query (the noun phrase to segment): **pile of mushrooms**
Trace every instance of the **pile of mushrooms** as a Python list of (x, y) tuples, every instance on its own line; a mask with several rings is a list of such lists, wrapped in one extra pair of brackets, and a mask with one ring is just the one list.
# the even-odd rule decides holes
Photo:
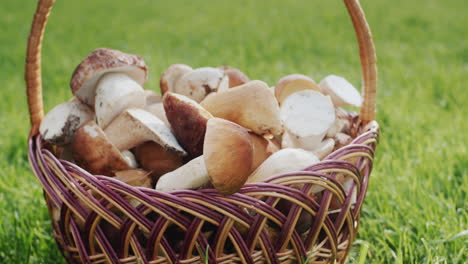
[[(361, 95), (345, 78), (333, 75), (327, 76), (318, 84), (308, 76), (294, 74), (282, 77), (272, 89), (264, 81), (252, 80), (239, 70), (229, 66), (194, 68), (183, 64), (172, 64), (160, 77), (161, 95), (154, 91), (142, 89), (148, 78), (148, 68), (141, 57), (115, 50), (102, 48), (92, 52), (78, 65), (71, 79), (70, 85), (74, 98), (53, 108), (44, 118), (40, 127), (40, 134), (44, 140), (57, 146), (59, 158), (73, 162), (93, 174), (110, 176), (132, 185), (155, 189), (164, 192), (183, 189), (214, 188), (220, 193), (226, 195), (237, 192), (244, 184), (263, 181), (276, 174), (297, 171), (317, 163), (335, 150), (347, 144), (352, 140), (351, 121), (354, 115), (342, 108), (348, 106), (361, 107)], [(317, 193), (323, 189), (317, 188)]]

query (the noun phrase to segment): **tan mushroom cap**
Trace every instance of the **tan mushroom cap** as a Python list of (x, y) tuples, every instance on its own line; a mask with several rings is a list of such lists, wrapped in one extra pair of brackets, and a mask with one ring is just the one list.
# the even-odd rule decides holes
[(172, 91), (170, 92), (174, 92), (175, 87), (175, 83), (184, 75), (187, 73), (191, 72), (193, 70), (190, 66), (183, 64), (173, 64), (167, 68), (161, 76), (160, 79), (160, 86), (161, 92), (163, 95), (167, 92)]
[(275, 95), (277, 99), (280, 104), (290, 95), (296, 92), (303, 90), (313, 90), (321, 92), (321, 89), (313, 79), (305, 75), (299, 74), (290, 74), (280, 79), (277, 83), (275, 87)]
[(90, 53), (77, 67), (74, 72), (70, 82), (70, 86), (73, 94), (83, 102), (92, 107), (94, 107), (95, 101), (95, 89), (97, 83), (103, 74), (110, 72), (121, 72), (126, 74), (142, 86), (143, 86), (147, 79), (147, 67), (143, 59), (139, 56), (126, 53), (116, 50), (105, 48), (99, 48)]
[(278, 145), (276, 145), (271, 139), (265, 138), (267, 137), (257, 135), (251, 132), (249, 134), (251, 138), (253, 145), (254, 156), (253, 161), (252, 170), (254, 170), (258, 167), (271, 155), (280, 149)]
[(249, 77), (244, 73), (238, 69), (233, 67), (227, 66), (220, 66), (219, 69), (223, 70), (228, 77), (229, 79), (229, 88), (236, 87), (244, 84), (250, 81)]
[(103, 131), (94, 121), (89, 121), (78, 129), (71, 144), (73, 158), (78, 165), (92, 174), (112, 176), (114, 172), (118, 171), (131, 169), (127, 162), (118, 149), (110, 143)]
[(216, 93), (208, 97), (201, 102), (201, 106), (210, 112), (213, 116), (225, 119), (231, 121), (251, 130), (260, 135), (269, 134), (277, 135), (281, 134), (283, 129), (280, 118), (280, 109), (278, 103), (265, 82), (255, 80), (240, 86), (232, 88), (220, 93)]
[(253, 144), (248, 132), (246, 129), (232, 122), (218, 118), (212, 118), (208, 120), (203, 153), (207, 170), (213, 185), (218, 192), (222, 194), (231, 194), (237, 191), (243, 186), (252, 170), (253, 156)]
[(163, 100), (164, 108), (167, 118), (178, 141), (181, 145), (189, 154), (193, 158), (202, 155), (203, 151), (203, 146), (207, 123), (209, 119), (213, 117), (210, 113), (193, 100), (183, 95), (168, 92), (164, 95)]

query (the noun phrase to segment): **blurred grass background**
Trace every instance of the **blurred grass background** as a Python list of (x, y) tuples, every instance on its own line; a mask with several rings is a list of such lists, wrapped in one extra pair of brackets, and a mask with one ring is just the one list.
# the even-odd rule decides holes
[[(376, 42), (379, 68), (378, 119), (382, 128), (382, 134), (368, 194), (362, 214), (360, 232), (350, 256), (350, 263), (465, 263), (468, 259), (467, 203), (468, 175), (467, 137), (468, 25), (466, 0), (393, 0), (362, 0)], [(150, 77), (146, 88), (158, 90), (159, 74), (172, 63), (185, 63), (195, 67), (227, 64), (240, 68), (253, 79), (262, 79), (272, 86), (282, 76), (296, 72), (307, 74), (318, 81), (330, 73), (342, 75), (360, 88), (360, 69), (354, 32), (342, 1), (278, 0), (197, 1), (191, 0), (158, 1), (152, 0), (98, 0), (66, 1), (58, 0), (50, 18), (43, 49), (43, 81), (46, 110), (70, 98), (68, 83), (73, 69), (89, 52), (98, 47), (110, 47), (143, 56), (150, 68)], [(26, 144), (29, 125), (23, 76), (26, 44), (36, 0), (2, 0), (0, 4), (0, 97), (0, 263), (64, 263), (51, 235), (51, 228), (40, 185), (30, 170), (27, 161)]]

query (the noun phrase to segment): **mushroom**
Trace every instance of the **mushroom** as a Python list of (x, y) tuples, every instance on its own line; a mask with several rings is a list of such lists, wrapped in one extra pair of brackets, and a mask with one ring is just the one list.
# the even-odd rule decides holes
[(337, 133), (334, 138), (336, 143), (335, 144), (335, 149), (338, 149), (347, 145), (352, 141), (352, 137), (346, 134), (342, 133)]
[(165, 93), (169, 91), (174, 92), (175, 83), (184, 75), (187, 73), (191, 72), (193, 70), (190, 66), (183, 64), (173, 64), (161, 75), (160, 82), (161, 93), (164, 95)]
[(329, 75), (322, 80), (319, 85), (323, 93), (330, 96), (332, 100), (335, 107), (350, 106), (360, 107), (362, 103), (362, 99), (359, 93), (354, 86), (350, 83), (344, 78), (339, 76), (333, 75)]
[(149, 173), (143, 170), (139, 169), (129, 169), (131, 170), (126, 170), (115, 172), (115, 176), (114, 178), (132, 186), (141, 187), (151, 188), (152, 186), (152, 180)]
[(335, 145), (335, 140), (332, 138), (327, 138), (320, 143), (317, 148), (311, 151), (321, 160), (333, 152)]
[(267, 137), (257, 135), (251, 132), (249, 134), (251, 138), (253, 145), (253, 161), (252, 170), (254, 170), (264, 162), (267, 158), (280, 149), (279, 146), (274, 143), (273, 140), (266, 138)]
[(122, 157), (123, 156), (130, 168), (134, 169), (138, 167), (138, 164), (136, 160), (135, 156), (131, 151), (127, 150), (123, 151), (121, 153)]
[(71, 142), (77, 129), (86, 122), (94, 119), (94, 112), (86, 105), (85, 105), (78, 100), (74, 98), (67, 102), (59, 105), (58, 105), (48, 112), (42, 121), (39, 130), (43, 139), (50, 143), (60, 145), (65, 145)]
[(104, 131), (111, 143), (121, 151), (130, 149), (147, 141), (153, 141), (161, 145), (165, 150), (172, 151), (178, 155), (185, 156), (187, 152), (185, 152), (167, 126), (161, 120), (145, 110), (132, 108), (134, 109), (128, 109), (122, 113), (109, 124)]
[(202, 101), (207, 95), (213, 92), (217, 92), (219, 90), (224, 90), (228, 88), (229, 84), (229, 80), (226, 74), (222, 70), (215, 68), (207, 67), (199, 68), (188, 72), (178, 79), (174, 84), (174, 92), (184, 95), (198, 102)]
[(196, 189), (206, 185), (208, 181), (209, 183), (210, 177), (208, 176), (208, 172), (205, 165), (205, 161), (203, 155), (194, 159), (182, 166), (175, 170), (165, 174), (159, 178), (155, 188), (156, 190), (164, 192), (183, 189)]
[(349, 119), (340, 118), (337, 114), (335, 122), (333, 124), (328, 130), (326, 136), (327, 137), (333, 138), (338, 133), (348, 133), (350, 132), (351, 124)]
[(154, 142), (149, 141), (135, 147), (134, 151), (136, 158), (144, 169), (150, 172), (155, 180), (162, 175), (174, 170), (182, 166), (183, 162), (182, 157), (172, 152), (165, 149), (160, 145)]
[(292, 148), (285, 148), (287, 149), (282, 149), (274, 153), (259, 166), (248, 178), (246, 183), (250, 183), (261, 182), (269, 178), (274, 175), (302, 170), (320, 161), (319, 159), (312, 153), (302, 149)]
[(250, 81), (250, 79), (241, 71), (239, 69), (228, 66), (220, 66), (219, 69), (225, 72), (229, 79), (229, 88), (236, 87), (244, 84)]
[(212, 184), (219, 193), (227, 195), (238, 191), (243, 186), (252, 170), (253, 156), (253, 144), (248, 132), (246, 129), (232, 122), (219, 118), (212, 118), (208, 120), (205, 139), (203, 147), (203, 154), (210, 179)]
[(188, 153), (190, 157), (197, 157), (202, 155), (207, 122), (213, 116), (196, 102), (193, 100), (183, 95), (167, 92), (163, 98), (163, 103), (166, 116), (178, 141), (181, 145)]
[(251, 81), (243, 85), (232, 88), (224, 92), (211, 95), (201, 102), (201, 106), (210, 112), (214, 116), (229, 120), (251, 130), (257, 134), (261, 135), (268, 134), (278, 135), (282, 133), (282, 126), (280, 118), (280, 111), (278, 103), (266, 84), (261, 81)]
[(70, 86), (73, 93), (79, 100), (91, 107), (95, 107), (95, 101), (96, 87), (98, 82), (103, 75), (110, 72), (119, 72), (127, 75), (141, 86), (147, 81), (147, 68), (144, 60), (140, 57), (135, 55), (124, 53), (120, 51), (104, 48), (99, 48), (90, 53), (77, 67), (74, 72), (70, 82)]
[(146, 104), (145, 104), (146, 106), (158, 103), (162, 103), (162, 96), (154, 91), (152, 90), (144, 90), (144, 92)]
[(95, 108), (97, 123), (104, 129), (115, 117), (128, 108), (141, 108), (145, 106), (146, 101), (145, 92), (141, 86), (127, 75), (119, 72), (120, 73), (108, 73), (103, 76), (98, 83), (96, 89)]
[(71, 144), (73, 158), (78, 165), (92, 174), (96, 174), (110, 176), (116, 171), (131, 169), (126, 160), (119, 151), (108, 139), (100, 127), (93, 121), (89, 121), (82, 126), (77, 130), (74, 138)]
[(283, 121), (285, 128), (288, 132), (291, 140), (296, 146), (300, 146), (305, 149), (310, 150), (314, 149), (323, 139), (329, 129), (335, 121), (335, 110), (329, 97), (325, 96), (318, 92), (310, 90), (303, 90), (290, 95), (283, 102), (281, 106), (281, 120)]
[(169, 128), (171, 128), (171, 125), (168, 120), (166, 114), (163, 103), (162, 102), (158, 102), (158, 103), (147, 104), (144, 108), (144, 110), (150, 113), (158, 118)]
[(280, 104), (290, 95), (296, 92), (304, 90), (314, 90), (320, 92), (321, 90), (314, 80), (307, 76), (300, 74), (292, 74), (284, 77), (279, 80), (274, 89), (276, 98)]

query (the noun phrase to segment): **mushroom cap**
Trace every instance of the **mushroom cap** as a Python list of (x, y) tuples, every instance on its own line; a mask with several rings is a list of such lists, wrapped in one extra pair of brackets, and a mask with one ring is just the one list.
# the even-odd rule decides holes
[(251, 132), (249, 134), (251, 138), (253, 145), (253, 150), (254, 154), (253, 161), (252, 170), (254, 170), (259, 166), (270, 156), (275, 152), (279, 150), (279, 146), (278, 146), (271, 140), (263, 136), (259, 136)]
[(271, 134), (276, 135), (281, 134), (283, 129), (280, 118), (280, 111), (278, 103), (265, 82), (255, 80), (240, 86), (232, 88), (220, 93), (216, 93), (209, 96), (201, 102), (201, 106), (210, 112), (213, 116), (225, 119), (231, 121), (251, 130), (260, 135), (267, 134)]
[(173, 152), (169, 151), (165, 149), (160, 145), (154, 142), (149, 141), (135, 147), (134, 151), (136, 158), (144, 169), (150, 172), (152, 176), (156, 179), (162, 175), (174, 170), (182, 166), (183, 164), (183, 158)]
[(95, 91), (97, 83), (103, 74), (110, 72), (121, 72), (126, 74), (142, 86), (143, 86), (147, 79), (147, 67), (144, 61), (141, 57), (116, 50), (105, 48), (99, 48), (90, 53), (77, 67), (73, 73), (70, 85), (72, 92), (76, 97), (89, 106), (94, 107), (95, 101)]
[(167, 118), (178, 141), (181, 145), (189, 154), (193, 158), (202, 155), (203, 151), (203, 146), (208, 119), (213, 117), (210, 113), (193, 100), (183, 95), (167, 92), (164, 96), (163, 101), (165, 113)]
[(127, 162), (116, 147), (110, 143), (103, 131), (94, 121), (89, 121), (78, 129), (71, 144), (73, 158), (78, 165), (89, 172), (93, 174), (112, 176), (114, 172), (124, 170), (131, 169)]
[(227, 75), (221, 70), (216, 68), (208, 67), (201, 68), (195, 69), (185, 74), (176, 81), (174, 88), (174, 92), (184, 95), (198, 102), (202, 101), (207, 95), (213, 92), (216, 92), (220, 90), (224, 90), (228, 88), (229, 82)]
[(161, 75), (160, 82), (160, 86), (161, 92), (163, 95), (167, 92), (169, 91), (174, 92), (174, 86), (177, 81), (178, 80), (184, 75), (189, 72), (193, 70), (190, 66), (183, 64), (172, 64), (169, 68), (165, 70), (165, 72)]
[(69, 101), (58, 105), (48, 112), (42, 121), (39, 130), (43, 139), (52, 144), (65, 145), (71, 142), (77, 129), (86, 122), (94, 119), (94, 112), (86, 105), (85, 105), (78, 100), (74, 98)]
[(229, 79), (229, 88), (236, 87), (244, 84), (250, 81), (249, 77), (241, 71), (238, 69), (233, 67), (227, 66), (220, 66), (219, 69), (223, 70), (228, 77)]
[(106, 73), (99, 81), (96, 88), (95, 107), (94, 106), (97, 122), (100, 127), (105, 128), (115, 117), (128, 108), (143, 108), (146, 102), (145, 93), (141, 86), (132, 79), (123, 73)]
[(313, 79), (305, 75), (299, 74), (292, 74), (281, 78), (277, 83), (274, 90), (275, 91), (275, 95), (277, 99), (280, 104), (290, 95), (298, 91), (305, 90), (314, 90), (320, 92), (321, 90), (320, 88)]
[(185, 150), (181, 147), (168, 127), (158, 118), (145, 110), (133, 108), (123, 112), (108, 125), (105, 130), (104, 130), (110, 142), (111, 142), (120, 150), (126, 150), (134, 147), (148, 141), (153, 141), (159, 144), (168, 151), (172, 151), (181, 156), (185, 156), (186, 154)]
[(206, 134), (203, 151), (206, 166), (213, 185), (218, 192), (222, 194), (231, 194), (237, 191), (243, 186), (252, 170), (253, 158), (253, 143), (246, 129), (232, 122), (218, 118), (212, 118), (208, 120)]
[(356, 88), (344, 78), (339, 76), (333, 75), (329, 75), (322, 80), (319, 85), (325, 95), (330, 95), (332, 100), (335, 107), (350, 106), (361, 107), (362, 103), (362, 98)]

